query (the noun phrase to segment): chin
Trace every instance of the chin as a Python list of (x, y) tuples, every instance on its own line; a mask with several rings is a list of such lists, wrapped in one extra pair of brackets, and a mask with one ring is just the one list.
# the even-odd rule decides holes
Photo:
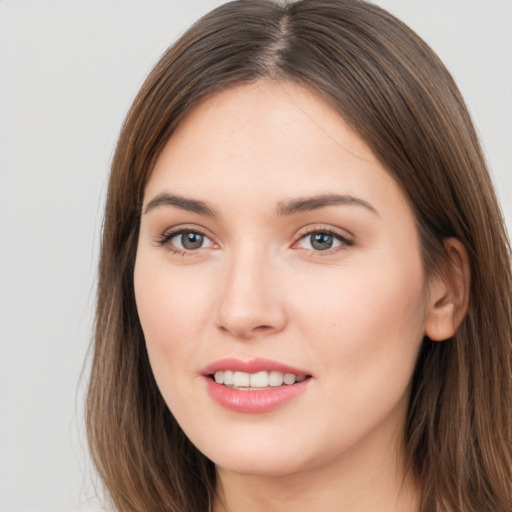
[(303, 466), (299, 461), (293, 461), (285, 455), (281, 454), (274, 456), (271, 453), (263, 457), (261, 455), (250, 458), (235, 455), (231, 456), (221, 456), (218, 461), (213, 460), (217, 468), (229, 472), (247, 476), (264, 477), (283, 477), (299, 472)]
[(305, 453), (296, 447), (303, 445), (295, 441), (286, 443), (281, 439), (274, 439), (269, 442), (260, 436), (255, 435), (241, 439), (228, 436), (221, 443), (218, 436), (215, 443), (210, 442), (204, 443), (200, 441), (196, 443), (196, 447), (220, 469), (239, 474), (266, 477), (272, 477), (285, 476), (296, 472), (307, 466)]

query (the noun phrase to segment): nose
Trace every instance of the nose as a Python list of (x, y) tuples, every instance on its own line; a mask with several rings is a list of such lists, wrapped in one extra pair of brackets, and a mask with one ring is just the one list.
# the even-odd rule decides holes
[(217, 309), (217, 325), (219, 329), (239, 340), (247, 340), (262, 336), (275, 334), (283, 330), (287, 321), (282, 283), (279, 278), (279, 266), (269, 255), (265, 256), (260, 252), (249, 249), (235, 252), (230, 259), (226, 271), (222, 273), (222, 282), (219, 287), (219, 297)]

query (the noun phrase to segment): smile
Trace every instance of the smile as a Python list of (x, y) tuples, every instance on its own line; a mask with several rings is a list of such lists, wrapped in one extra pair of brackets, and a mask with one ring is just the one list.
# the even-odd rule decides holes
[(307, 371), (284, 364), (280, 362), (264, 359), (255, 359), (248, 361), (230, 358), (217, 361), (204, 368), (202, 372), (207, 391), (214, 402), (226, 409), (241, 413), (266, 413), (281, 407), (288, 403), (296, 400), (310, 388), (314, 377)]
[(216, 383), (221, 384), (232, 389), (241, 390), (259, 390), (286, 385), (291, 385), (305, 380), (307, 376), (303, 374), (297, 375), (290, 373), (285, 373), (278, 371), (261, 371), (254, 373), (250, 373), (239, 371), (224, 370), (226, 371), (216, 371), (212, 376)]

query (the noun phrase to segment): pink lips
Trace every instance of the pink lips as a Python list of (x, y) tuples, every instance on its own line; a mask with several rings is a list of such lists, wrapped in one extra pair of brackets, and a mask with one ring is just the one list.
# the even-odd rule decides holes
[(215, 362), (205, 367), (201, 373), (205, 375), (210, 375), (218, 371), (228, 370), (245, 372), (250, 373), (255, 373), (261, 371), (279, 371), (283, 373), (291, 373), (297, 375), (305, 375), (309, 372), (286, 365), (275, 361), (259, 358), (248, 361), (243, 361), (233, 358), (227, 358)]
[(229, 358), (217, 361), (209, 365), (201, 372), (204, 376), (207, 389), (211, 397), (220, 405), (233, 411), (247, 413), (262, 413), (271, 411), (283, 405), (304, 392), (310, 384), (311, 378), (291, 385), (285, 385), (259, 390), (236, 390), (217, 383), (210, 376), (218, 371), (228, 370), (255, 373), (261, 371), (276, 371), (298, 375), (308, 375), (308, 372), (274, 361), (263, 359), (255, 359), (248, 361), (243, 361), (236, 359)]

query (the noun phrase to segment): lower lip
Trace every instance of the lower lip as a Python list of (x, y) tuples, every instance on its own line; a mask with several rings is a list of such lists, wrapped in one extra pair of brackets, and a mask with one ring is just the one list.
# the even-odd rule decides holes
[(304, 392), (309, 384), (310, 378), (298, 383), (291, 385), (284, 385), (276, 387), (269, 387), (268, 389), (251, 391), (247, 390), (236, 390), (217, 383), (209, 377), (205, 377), (208, 391), (210, 395), (217, 403), (226, 408), (237, 412), (250, 413), (262, 413), (271, 411), (278, 408)]

